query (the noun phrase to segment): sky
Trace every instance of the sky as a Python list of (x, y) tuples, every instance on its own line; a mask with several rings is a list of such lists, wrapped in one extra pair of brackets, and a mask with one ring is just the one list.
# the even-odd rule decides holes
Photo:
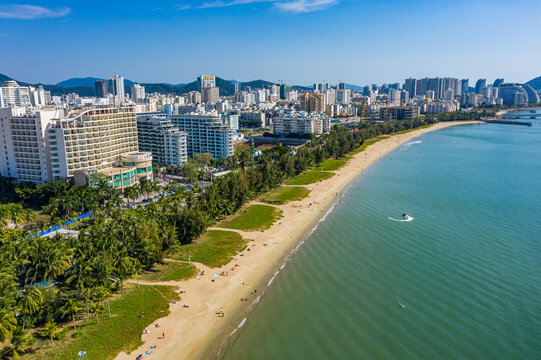
[(489, 84), (499, 76), (513, 82), (524, 82), (541, 75), (541, 0), (224, 0), (85, 1), (67, 0), (29, 1), (0, 3), (0, 72), (23, 82), (53, 84), (72, 77), (107, 77), (117, 74), (136, 82), (164, 82), (174, 84), (192, 82), (199, 74), (211, 74), (230, 80), (246, 81), (260, 79), (276, 82), (282, 80), (291, 85), (307, 85), (324, 81), (335, 84), (340, 81), (358, 85), (404, 82), (405, 78), (445, 76), (470, 79), (470, 83), (479, 78), (487, 78)]

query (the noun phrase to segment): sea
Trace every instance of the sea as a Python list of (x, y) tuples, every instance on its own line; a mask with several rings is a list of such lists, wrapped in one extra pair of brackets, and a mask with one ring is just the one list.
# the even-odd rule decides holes
[(532, 127), (500, 124), (475, 124), (448, 128), (424, 134), (383, 157), (355, 180), (325, 219), (309, 236), (265, 291), (259, 303), (224, 344), (218, 357), (230, 359), (541, 359), (541, 110)]

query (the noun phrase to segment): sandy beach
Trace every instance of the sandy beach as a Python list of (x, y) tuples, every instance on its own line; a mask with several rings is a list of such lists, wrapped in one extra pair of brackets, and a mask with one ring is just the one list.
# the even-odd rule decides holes
[[(204, 275), (185, 281), (158, 282), (150, 284), (177, 286), (182, 292), (181, 301), (170, 305), (171, 313), (166, 317), (155, 321), (160, 327), (149, 326), (150, 333), (142, 335), (143, 345), (130, 354), (120, 353), (116, 359), (135, 359), (137, 355), (142, 354), (152, 346), (157, 345), (150, 355), (144, 355), (142, 359), (201, 359), (214, 358), (224, 340), (239, 324), (264, 290), (270, 280), (292, 251), (307, 235), (327, 212), (341, 192), (360, 174), (381, 157), (401, 145), (425, 133), (452, 126), (470, 124), (475, 122), (446, 122), (436, 124), (430, 127), (391, 137), (368, 147), (365, 151), (356, 155), (330, 179), (306, 186), (311, 192), (308, 198), (276, 207), (282, 209), (284, 217), (273, 225), (269, 230), (262, 232), (236, 231), (249, 241), (250, 251), (246, 251), (222, 268), (214, 269), (195, 263), (200, 271), (204, 270)], [(229, 276), (217, 276), (213, 282), (212, 274), (218, 274), (225, 270)], [(224, 317), (220, 313), (223, 309)]]

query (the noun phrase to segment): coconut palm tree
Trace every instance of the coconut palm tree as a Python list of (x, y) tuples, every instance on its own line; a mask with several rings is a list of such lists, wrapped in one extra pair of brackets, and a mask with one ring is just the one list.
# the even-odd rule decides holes
[(77, 313), (77, 312), (81, 310), (80, 306), (80, 302), (72, 298), (71, 298), (67, 300), (67, 301), (61, 309), (62, 309), (62, 313), (65, 315), (71, 315), (74, 329), (76, 329), (75, 317)]
[(37, 286), (26, 286), (22, 291), (18, 292), (17, 297), (17, 306), (22, 312), (23, 318), (22, 329), (24, 332), (26, 321), (27, 315), (32, 315), (38, 311), (43, 301), (43, 297), (41, 292)]
[(45, 324), (45, 328), (41, 331), (40, 330), (40, 335), (44, 336), (49, 337), (53, 346), (54, 348), (55, 346), (54, 339), (56, 339), (61, 330), (59, 329), (58, 328), (57, 324), (54, 322), (49, 321)]
[(22, 330), (19, 328), (14, 332), (9, 344), (0, 351), (0, 359), (13, 358), (19, 358), (22, 354), (26, 352), (32, 343), (32, 338), (27, 332)]
[(0, 310), (0, 343), (1, 343), (8, 339), (11, 339), (15, 330), (17, 326), (17, 321), (15, 316), (13, 312), (9, 309), (4, 308)]

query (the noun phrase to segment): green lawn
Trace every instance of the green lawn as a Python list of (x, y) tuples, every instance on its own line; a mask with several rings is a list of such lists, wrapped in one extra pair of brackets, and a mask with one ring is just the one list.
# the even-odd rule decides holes
[(245, 248), (247, 242), (240, 234), (231, 231), (209, 230), (196, 241), (188, 245), (181, 246), (179, 251), (170, 254), (170, 257), (178, 260), (187, 261), (190, 255), (192, 261), (199, 262), (210, 267), (216, 268), (226, 264), (231, 261), (234, 256)]
[(249, 231), (265, 230), (271, 227), (274, 222), (282, 216), (282, 211), (274, 207), (266, 205), (253, 205), (242, 209), (230, 219), (228, 219), (218, 224), (217, 226), (227, 228)]
[(327, 179), (335, 175), (331, 172), (317, 171), (307, 171), (293, 178), (289, 179), (284, 182), (287, 185), (303, 185), (310, 184)]
[(173, 261), (169, 261), (162, 264), (155, 265), (151, 270), (139, 275), (139, 279), (143, 281), (161, 281), (184, 280), (189, 279), (193, 277), (197, 274), (197, 270), (195, 266), (183, 262)]
[(261, 201), (272, 204), (285, 204), (291, 201), (297, 201), (301, 200), (305, 198), (309, 195), (310, 191), (303, 187), (298, 187), (280, 186), (262, 195)]
[[(138, 289), (132, 288), (124, 291), (124, 295), (110, 301), (111, 317), (106, 314), (100, 315), (100, 324), (97, 323), (96, 318), (92, 317), (88, 323), (81, 322), (81, 326), (74, 330), (69, 330), (65, 339), (55, 341), (56, 349), (52, 347), (49, 339), (39, 340), (38, 347), (35, 352), (24, 355), (23, 359), (50, 359), (70, 360), (77, 359), (78, 351), (86, 351), (88, 359), (98, 360), (113, 359), (122, 351), (132, 351), (142, 344), (141, 337), (142, 331), (159, 318), (166, 316), (169, 312), (169, 305), (172, 299), (179, 300), (179, 294), (174, 291), (175, 287), (165, 286), (146, 286), (140, 285)], [(80, 316), (82, 319), (84, 311), (80, 311)], [(142, 319), (141, 315), (143, 311), (145, 315)], [(138, 354), (133, 354), (134, 359)]]
[(312, 168), (313, 170), (326, 171), (335, 171), (347, 164), (347, 162), (351, 159), (350, 155), (345, 157), (337, 159), (327, 159)]
[(379, 137), (367, 140), (358, 148), (355, 150), (350, 153), (352, 154), (357, 154), (366, 150), (367, 147), (380, 141), (390, 137), (391, 136), (386, 136), (388, 137)]

